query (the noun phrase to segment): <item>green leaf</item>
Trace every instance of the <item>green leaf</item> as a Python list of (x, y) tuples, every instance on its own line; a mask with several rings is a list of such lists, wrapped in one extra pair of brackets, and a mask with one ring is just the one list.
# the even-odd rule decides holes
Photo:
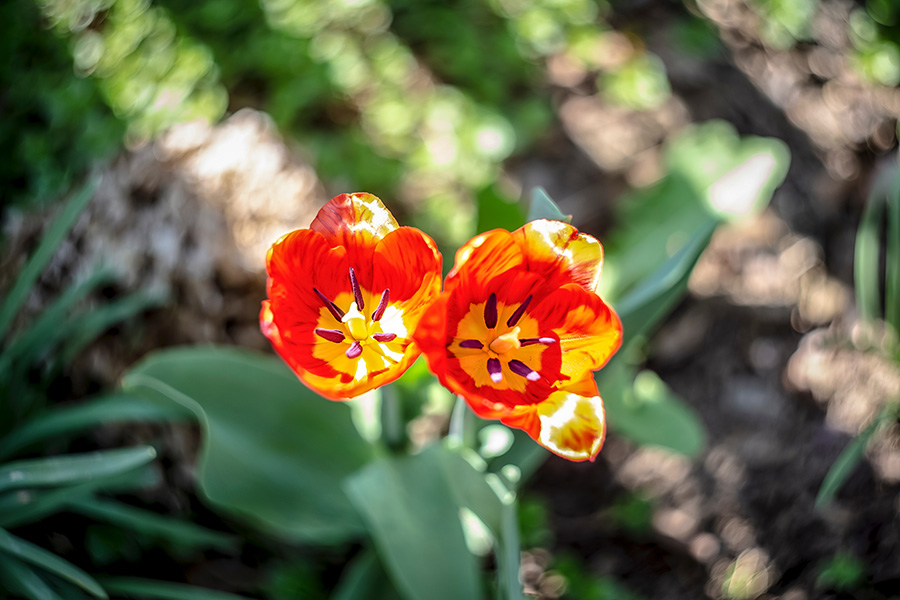
[(107, 594), (94, 579), (80, 569), (70, 563), (43, 549), (11, 534), (4, 529), (0, 529), (0, 553), (5, 553), (13, 556), (24, 562), (37, 566), (66, 580), (71, 582), (96, 597), (107, 599)]
[(339, 582), (331, 596), (331, 600), (399, 600), (400, 597), (387, 575), (375, 551), (370, 549), (365, 549), (357, 555), (345, 570)]
[(606, 256), (602, 285), (604, 296), (619, 297), (648, 276), (692, 239), (709, 221), (736, 220), (759, 212), (768, 204), (774, 191), (783, 180), (788, 168), (790, 156), (786, 146), (778, 140), (770, 138), (747, 137), (741, 138), (730, 124), (720, 121), (714, 121), (687, 128), (666, 143), (664, 154), (666, 176), (649, 188), (636, 190), (622, 198), (617, 204), (617, 227), (604, 241)]
[(34, 522), (64, 509), (73, 500), (88, 496), (98, 491), (113, 493), (151, 487), (159, 484), (159, 476), (156, 470), (149, 466), (81, 484), (49, 489), (38, 489), (18, 490), (0, 495), (0, 527), (11, 528)]
[(850, 476), (857, 465), (864, 457), (866, 448), (879, 429), (889, 421), (897, 418), (897, 406), (887, 406), (866, 428), (847, 445), (832, 465), (825, 477), (816, 496), (815, 507), (820, 509), (829, 505), (833, 502), (834, 498), (846, 480)]
[(541, 187), (537, 187), (532, 190), (530, 203), (528, 213), (526, 218), (528, 222), (540, 219), (544, 219), (553, 220), (571, 223), (572, 219), (572, 215), (565, 215), (559, 208), (546, 191)]
[(91, 276), (67, 290), (48, 307), (44, 310), (40, 317), (8, 345), (0, 359), (0, 373), (15, 361), (28, 365), (35, 363), (43, 353), (49, 351), (66, 332), (64, 325), (69, 309), (97, 287), (111, 279), (111, 273), (105, 270), (98, 270)]
[(0, 468), (0, 491), (38, 486), (51, 486), (85, 482), (99, 478), (109, 477), (136, 468), (149, 462), (156, 456), (155, 450), (148, 446), (143, 446), (53, 457), (18, 461), (10, 463)]
[(476, 599), (482, 597), (476, 561), (467, 548), (452, 488), (441, 474), (442, 467), (438, 453), (433, 449), (427, 449), (417, 456), (382, 459), (369, 465), (346, 480), (345, 487), (349, 497), (365, 521), (395, 585), (406, 600), (441, 600)]
[(650, 371), (643, 371), (635, 377), (632, 369), (616, 358), (596, 375), (601, 396), (604, 400), (607, 421), (611, 430), (628, 438), (639, 444), (661, 446), (690, 457), (696, 457), (706, 445), (706, 434), (704, 426), (695, 411), (682, 402), (656, 374)]
[(7, 555), (0, 562), (0, 580), (8, 590), (18, 593), (31, 600), (62, 600), (61, 596), (56, 593), (39, 575), (26, 564), (11, 556)]
[(768, 205), (775, 190), (784, 181), (790, 162), (790, 153), (786, 144), (779, 139), (750, 136), (741, 137), (730, 123), (716, 120), (686, 128), (666, 144), (665, 159), (669, 170), (688, 181), (710, 213), (725, 221), (739, 220), (759, 213)]
[(111, 578), (107, 577), (100, 580), (107, 591), (119, 597), (152, 600), (246, 600), (246, 597), (223, 592), (210, 590), (193, 586), (138, 578)]
[(73, 512), (128, 529), (155, 539), (163, 539), (180, 546), (192, 548), (214, 548), (224, 551), (235, 551), (240, 541), (233, 536), (201, 527), (189, 521), (179, 520), (126, 505), (116, 501), (97, 498), (76, 498), (67, 504)]
[(4, 336), (15, 315), (24, 302), (30, 290), (52, 257), (59, 245), (65, 238), (92, 197), (97, 185), (92, 182), (87, 184), (75, 194), (71, 198), (65, 205), (53, 223), (44, 234), (39, 245), (21, 273), (17, 277), (15, 284), (0, 307), (0, 340)]
[(361, 439), (352, 422), (348, 405), (323, 399), (306, 388), (281, 361), (244, 350), (199, 347), (168, 350), (153, 354), (124, 375), (123, 386), (128, 392), (162, 403), (174, 402), (194, 412), (204, 432), (198, 468), (198, 485), (211, 504), (239, 517), (280, 538), (321, 543), (337, 543), (362, 535), (365, 527), (341, 488), (341, 481), (373, 458), (373, 447)]
[[(473, 451), (463, 448), (456, 451), (442, 447), (428, 450), (437, 454), (442, 466), (445, 477), (458, 505), (470, 509), (493, 534), (501, 597), (507, 600), (522, 600), (522, 587), (518, 580), (521, 550), (519, 538), (516, 497), (504, 484), (496, 473), (484, 473), (476, 468), (460, 454)], [(476, 454), (472, 460), (481, 460)]]
[(857, 233), (854, 256), (854, 276), (858, 310), (861, 320), (868, 323), (874, 323), (881, 315), (879, 264), (879, 244), (884, 191), (887, 179), (883, 177), (876, 184), (867, 201)]
[(709, 219), (677, 253), (667, 260), (651, 275), (645, 279), (615, 305), (623, 326), (623, 347), (633, 340), (650, 333), (677, 304), (686, 292), (689, 277), (701, 254), (708, 244), (716, 225), (715, 220)]
[(162, 305), (167, 301), (167, 297), (161, 294), (141, 291), (98, 307), (93, 308), (77, 319), (73, 319), (66, 327), (67, 339), (61, 353), (60, 360), (61, 364), (69, 364), (89, 344), (115, 324), (134, 316), (145, 310)]
[(70, 405), (57, 406), (48, 410), (11, 432), (0, 440), (0, 458), (5, 458), (37, 442), (82, 431), (103, 424), (127, 421), (159, 421), (182, 420), (190, 417), (190, 413), (176, 407), (162, 406), (137, 397), (120, 394), (112, 394)]
[(900, 168), (894, 168), (893, 177), (888, 191), (887, 202), (887, 242), (885, 292), (885, 321), (893, 327), (896, 334), (900, 334)]
[(476, 196), (477, 206), (477, 232), (483, 232), (495, 229), (504, 229), (512, 232), (526, 223), (525, 215), (520, 204), (505, 196), (497, 185), (491, 185), (478, 191)]

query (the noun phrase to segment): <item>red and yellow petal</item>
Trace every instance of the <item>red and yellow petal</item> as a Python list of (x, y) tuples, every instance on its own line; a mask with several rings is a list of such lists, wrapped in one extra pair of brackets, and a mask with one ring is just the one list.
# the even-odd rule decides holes
[[(323, 235), (333, 247), (344, 247), (353, 264), (364, 263), (371, 258), (371, 254), (376, 244), (390, 233), (399, 229), (399, 224), (377, 196), (366, 193), (340, 194), (321, 208), (309, 228)], [(363, 271), (362, 276), (368, 276)]]
[(512, 234), (524, 255), (527, 270), (544, 274), (549, 277), (553, 274), (572, 281), (589, 291), (595, 292), (599, 284), (603, 261), (603, 248), (599, 241), (589, 235), (583, 234), (570, 225), (558, 221), (538, 220), (527, 224)]
[(478, 235), (460, 248), (456, 253), (454, 268), (448, 273), (445, 283), (445, 290), (449, 292), (458, 287), (467, 287), (476, 293), (488, 282), (508, 271), (523, 266), (523, 256), (511, 233), (500, 228)]
[(557, 455), (572, 461), (594, 460), (603, 446), (606, 434), (605, 414), (602, 400), (592, 376), (551, 394), (546, 400), (538, 404), (526, 407), (517, 407), (506, 414), (497, 414), (503, 424), (523, 430), (539, 444)]
[(557, 334), (562, 358), (560, 372), (564, 379), (576, 381), (603, 367), (622, 344), (622, 325), (616, 313), (597, 295), (586, 291), (576, 284), (566, 284), (548, 296), (532, 310), (532, 315), (537, 321)]
[[(420, 352), (412, 340), (412, 333), (427, 306), (440, 292), (441, 260), (434, 243), (428, 236), (413, 228), (400, 228), (379, 199), (368, 194), (345, 194), (334, 199), (321, 210), (309, 229), (298, 230), (282, 237), (270, 249), (267, 260), (269, 299), (263, 302), (260, 318), (261, 329), (278, 353), (306, 385), (323, 396), (336, 400), (350, 398), (395, 380), (416, 360)], [(378, 339), (385, 334), (394, 334), (386, 339)]]

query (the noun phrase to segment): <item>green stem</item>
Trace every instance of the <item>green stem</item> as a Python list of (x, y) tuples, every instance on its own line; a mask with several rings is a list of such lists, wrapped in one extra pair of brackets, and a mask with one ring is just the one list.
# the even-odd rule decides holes
[(381, 391), (381, 439), (390, 450), (399, 451), (404, 448), (406, 441), (405, 431), (401, 411), (400, 400), (398, 395), (392, 386), (384, 386)]
[(448, 434), (448, 439), (452, 445), (471, 448), (475, 447), (477, 428), (476, 419), (474, 413), (470, 410), (462, 396), (458, 396), (451, 415)]

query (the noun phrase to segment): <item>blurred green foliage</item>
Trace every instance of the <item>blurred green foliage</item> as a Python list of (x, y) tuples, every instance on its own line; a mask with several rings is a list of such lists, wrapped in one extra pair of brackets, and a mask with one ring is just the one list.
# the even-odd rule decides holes
[(866, 564), (852, 554), (845, 552), (839, 552), (830, 559), (822, 562), (819, 566), (819, 573), (816, 579), (816, 587), (833, 590), (839, 592), (849, 592), (857, 589), (865, 583), (866, 577)]
[[(9, 189), (55, 193), (69, 177), (80, 175), (94, 158), (105, 155), (123, 136), (128, 145), (140, 144), (173, 124), (199, 118), (212, 121), (242, 107), (255, 107), (271, 113), (281, 131), (307, 153), (323, 180), (339, 189), (369, 189), (389, 198), (401, 193), (414, 208), (413, 224), (429, 228), (441, 244), (457, 245), (474, 233), (476, 222), (475, 196), (494, 183), (503, 159), (530, 146), (543, 135), (554, 117), (542, 61), (554, 54), (565, 54), (596, 80), (607, 100), (641, 109), (653, 107), (669, 95), (663, 64), (643, 50), (634, 49), (631, 60), (620, 66), (603, 64), (608, 5), (591, 0), (456, 0), (452, 2), (289, 0), (76, 0), (19, 0), (3, 8), (11, 13), (0, 26), (0, 36), (10, 44), (10, 55), (33, 59), (38, 66), (13, 62), (5, 75), (10, 83), (42, 73), (47, 83), (7, 94), (4, 100), (26, 118), (7, 122)], [(39, 114), (47, 104), (64, 117)], [(25, 126), (32, 121), (39, 123), (30, 134)], [(57, 129), (49, 130), (43, 124), (52, 121)], [(13, 27), (25, 21), (34, 27)]]
[[(52, 600), (83, 597), (78, 590), (104, 600), (112, 590), (76, 565), (27, 540), (29, 534), (46, 537), (57, 534), (43, 522), (50, 516), (63, 512), (79, 514), (108, 525), (90, 525), (87, 531), (84, 550), (93, 568), (124, 560), (137, 561), (149, 547), (162, 547), (172, 556), (187, 556), (207, 547), (232, 552), (238, 541), (228, 535), (141, 509), (111, 498), (110, 494), (146, 489), (159, 483), (157, 473), (147, 465), (157, 456), (153, 447), (145, 446), (63, 454), (72, 439), (100, 425), (125, 422), (182, 420), (182, 411), (158, 407), (120, 393), (56, 405), (51, 388), (82, 349), (112, 326), (160, 302), (161, 298), (139, 294), (111, 301), (99, 307), (83, 307), (85, 298), (110, 279), (102, 270), (69, 288), (34, 317), (15, 320), (35, 283), (93, 195), (95, 185), (87, 185), (63, 206), (0, 303), (0, 584), (0, 597), (6, 598), (5, 590), (29, 600)], [(201, 589), (176, 585), (184, 594), (203, 594)], [(17, 529), (30, 526), (21, 537)], [(220, 600), (236, 597), (221, 594)], [(140, 585), (157, 585), (151, 581)]]
[(0, 4), (0, 55), (5, 57), (0, 63), (0, 151), (0, 205), (45, 203), (56, 199), (58, 193), (80, 178), (93, 161), (108, 156), (120, 145), (125, 129), (106, 104), (94, 80), (77, 77), (73, 71), (72, 59), (65, 42), (42, 30), (41, 14), (32, 0), (12, 0)]
[(579, 560), (571, 556), (565, 555), (560, 557), (555, 561), (554, 570), (565, 578), (566, 584), (563, 598), (576, 600), (643, 600), (643, 597), (634, 593), (617, 581), (608, 577), (602, 577), (591, 574)]

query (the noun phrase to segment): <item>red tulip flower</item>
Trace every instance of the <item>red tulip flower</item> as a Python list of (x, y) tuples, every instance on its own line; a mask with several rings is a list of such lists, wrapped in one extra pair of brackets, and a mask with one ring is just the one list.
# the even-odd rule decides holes
[(441, 257), (432, 239), (418, 229), (400, 226), (378, 198), (367, 193), (338, 195), (322, 208), (308, 229), (296, 230), (280, 238), (270, 249), (267, 256), (268, 300), (263, 302), (260, 317), (261, 329), (278, 353), (308, 387), (330, 399), (347, 399), (396, 380), (421, 354), (411, 338), (426, 308), (440, 292)]
[(513, 233), (496, 229), (473, 238), (457, 252), (455, 265), (445, 281), (444, 291), (420, 322), (414, 338), (426, 356), (431, 370), (449, 390), (464, 397), (476, 414), (522, 429), (545, 448), (571, 460), (594, 460), (606, 436), (602, 403), (592, 373), (604, 366), (621, 345), (622, 327), (616, 313), (596, 294), (604, 255), (600, 242), (561, 222), (542, 220), (529, 223)]

